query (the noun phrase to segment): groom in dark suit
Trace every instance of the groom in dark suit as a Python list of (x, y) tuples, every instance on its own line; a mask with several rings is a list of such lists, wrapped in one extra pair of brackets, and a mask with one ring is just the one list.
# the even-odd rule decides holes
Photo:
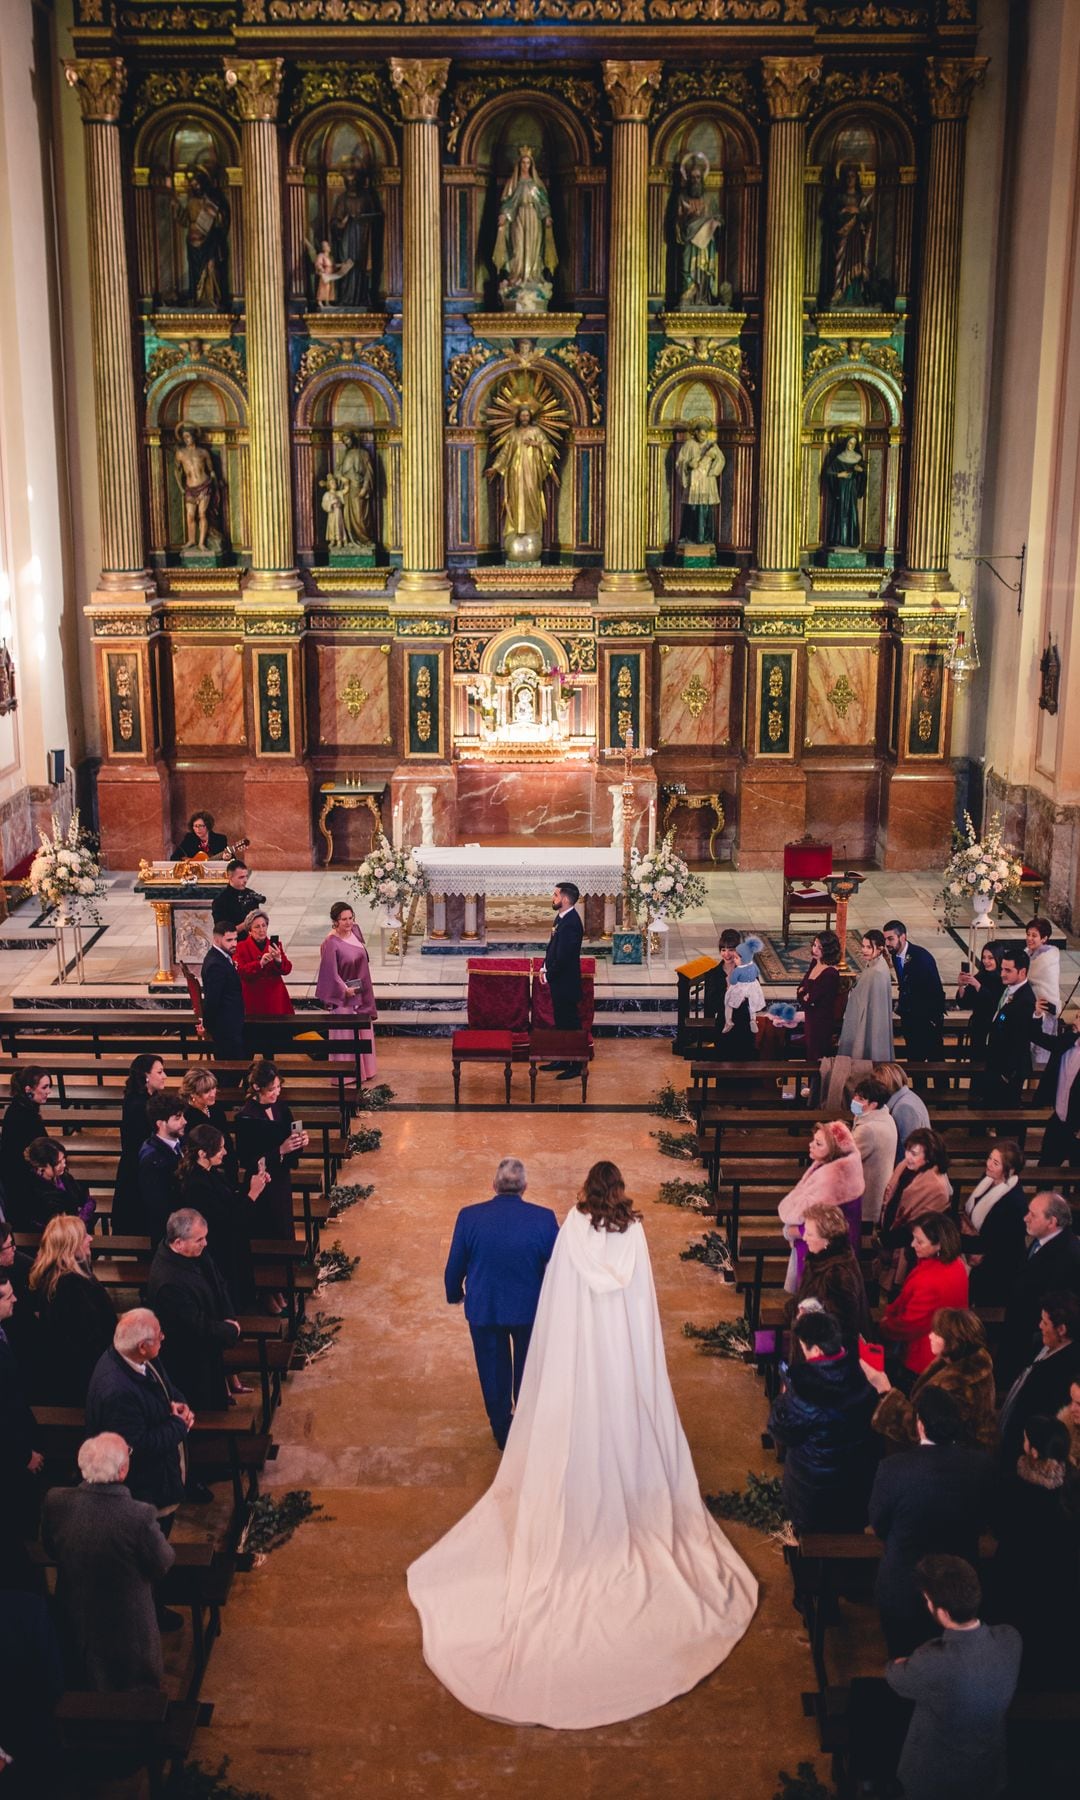
[(495, 1172), (493, 1199), (461, 1209), (457, 1219), (445, 1272), (446, 1297), (450, 1305), (464, 1303), (487, 1414), (499, 1449), (504, 1449), (518, 1395), (543, 1278), (559, 1229), (554, 1211), (523, 1202), (527, 1174), (517, 1158), (503, 1158)]
[[(582, 988), (580, 961), (584, 929), (582, 918), (576, 907), (581, 892), (573, 882), (562, 882), (556, 886), (552, 898), (555, 919), (546, 952), (542, 978), (550, 988), (555, 1029), (559, 1031), (578, 1031), (580, 1027), (580, 1003)], [(557, 1079), (568, 1080), (581, 1074), (579, 1063), (562, 1062), (541, 1066), (559, 1073)]]

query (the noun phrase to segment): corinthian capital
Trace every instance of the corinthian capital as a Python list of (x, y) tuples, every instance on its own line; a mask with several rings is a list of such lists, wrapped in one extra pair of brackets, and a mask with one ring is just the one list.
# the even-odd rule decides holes
[(122, 57), (92, 59), (69, 59), (64, 62), (65, 80), (77, 94), (84, 122), (117, 123), (127, 80), (127, 70)]
[(247, 59), (225, 58), (225, 82), (235, 93), (241, 119), (247, 122), (276, 122), (282, 82), (284, 60), (280, 58)]
[(406, 122), (437, 120), (440, 101), (445, 88), (450, 66), (449, 59), (412, 59), (390, 58), (391, 82), (397, 91), (403, 118)]
[(974, 93), (984, 79), (989, 59), (981, 57), (968, 59), (930, 58), (927, 63), (927, 83), (931, 116), (935, 121), (960, 120), (966, 119)]
[(820, 58), (766, 57), (762, 60), (764, 92), (771, 120), (797, 120), (805, 118), (814, 90), (821, 78), (822, 66)]
[(662, 65), (661, 61), (634, 61), (628, 62), (605, 60), (602, 64), (603, 79), (616, 122), (634, 121), (643, 122), (649, 119), (653, 97), (661, 79)]

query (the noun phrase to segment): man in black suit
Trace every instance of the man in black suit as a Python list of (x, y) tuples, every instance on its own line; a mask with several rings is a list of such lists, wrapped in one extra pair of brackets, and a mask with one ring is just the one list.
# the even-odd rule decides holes
[(991, 1456), (960, 1441), (964, 1425), (955, 1400), (949, 1392), (931, 1384), (918, 1395), (915, 1405), (919, 1448), (886, 1457), (878, 1466), (869, 1506), (870, 1525), (886, 1546), (874, 1588), (890, 1657), (906, 1656), (932, 1634), (933, 1626), (922, 1597), (916, 1566), (923, 1555), (940, 1554), (959, 1556), (973, 1565), (978, 1561), (978, 1538), (992, 1506), (995, 1466)]
[(238, 940), (234, 924), (219, 923), (215, 920), (212, 946), (204, 959), (201, 970), (204, 1024), (218, 1056), (225, 1061), (242, 1060), (245, 1055), (243, 986), (232, 957)]
[(1080, 1078), (1080, 1030), (1048, 1014), (1046, 1001), (1036, 999), (1031, 1032), (1032, 1042), (1050, 1054), (1042, 1074), (1037, 1094), (1037, 1102), (1052, 1109), (1044, 1130), (1038, 1161), (1041, 1168), (1080, 1167)]
[(182, 1206), (168, 1217), (165, 1234), (152, 1261), (146, 1297), (168, 1335), (170, 1363), (185, 1395), (196, 1408), (223, 1409), (228, 1403), (228, 1386), (223, 1355), (225, 1347), (237, 1343), (241, 1333), (223, 1277), (208, 1250), (207, 1220), (196, 1210)]
[(1080, 1376), (1080, 1297), (1066, 1290), (1044, 1295), (1038, 1326), (1041, 1343), (1038, 1352), (1016, 1377), (1002, 1405), (999, 1421), (1002, 1439), (1002, 1465), (1008, 1471), (1012, 1471), (1023, 1448), (1024, 1434), (1028, 1421), (1037, 1415), (1055, 1418), (1069, 1400), (1071, 1383)]
[[(580, 961), (584, 929), (582, 919), (576, 908), (580, 890), (573, 882), (562, 882), (556, 886), (551, 900), (556, 916), (546, 952), (541, 978), (547, 982), (551, 993), (555, 1029), (559, 1031), (578, 1031), (580, 1027), (581, 972)], [(543, 1066), (558, 1072), (557, 1079), (569, 1080), (581, 1074), (580, 1063), (561, 1062)]]
[(165, 1335), (155, 1314), (147, 1308), (135, 1308), (119, 1316), (112, 1346), (102, 1354), (91, 1376), (84, 1414), (89, 1435), (115, 1431), (130, 1448), (130, 1465), (125, 1484), (133, 1498), (153, 1505), (162, 1531), (168, 1537), (184, 1490), (182, 1447), (194, 1422), (193, 1412), (158, 1361)]
[(1038, 1348), (1036, 1340), (1041, 1310), (1048, 1295), (1061, 1291), (1080, 1293), (1080, 1243), (1072, 1229), (1072, 1212), (1068, 1201), (1058, 1192), (1043, 1192), (1033, 1195), (1024, 1218), (1029, 1242), (1025, 1259), (1010, 1294), (996, 1364), (999, 1388), (1009, 1386)]
[(217, 892), (212, 905), (212, 916), (215, 933), (219, 926), (231, 926), (241, 934), (246, 936), (246, 926), (244, 922), (250, 913), (261, 908), (266, 898), (248, 887), (249, 872), (245, 864), (237, 858), (227, 863), (225, 887)]
[(904, 1034), (908, 1060), (916, 1061), (940, 1061), (943, 1057), (943, 1028), (946, 998), (935, 959), (927, 949), (909, 942), (905, 923), (893, 918), (884, 927), (885, 944), (892, 958), (898, 985), (898, 1013)]
[(33, 1533), (35, 1506), (34, 1479), (43, 1468), (44, 1458), (34, 1445), (38, 1428), (28, 1401), (23, 1372), (10, 1345), (5, 1328), (18, 1303), (8, 1272), (0, 1272), (0, 1586), (6, 1585), (10, 1569), (18, 1573), (23, 1562), (22, 1540)]
[(978, 1082), (979, 1104), (989, 1109), (999, 1106), (1016, 1106), (1022, 1098), (1024, 1087), (1031, 1070), (1031, 1033), (1036, 997), (1028, 979), (1028, 957), (1026, 949), (1010, 943), (1003, 952), (1000, 971), (1004, 990), (988, 1031), (985, 1072)]
[(186, 1123), (182, 1101), (177, 1094), (164, 1090), (149, 1097), (147, 1111), (151, 1135), (140, 1149), (137, 1170), (137, 1182), (142, 1224), (153, 1245), (157, 1245), (164, 1236), (167, 1220), (179, 1203), (177, 1183), (182, 1138)]

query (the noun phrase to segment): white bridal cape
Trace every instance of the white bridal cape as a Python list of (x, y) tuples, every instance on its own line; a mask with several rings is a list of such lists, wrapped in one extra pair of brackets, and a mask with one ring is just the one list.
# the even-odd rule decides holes
[(562, 1225), (544, 1281), (519, 1401), (497, 1478), (471, 1512), (408, 1569), (408, 1592), (421, 1617), (425, 1661), (464, 1706), (498, 1720), (570, 1728), (595, 1727), (641, 1714), (688, 1690), (724, 1660), (746, 1629), (756, 1607), (757, 1582), (705, 1509), (668, 1376), (646, 1238), (640, 1222), (621, 1235), (596, 1230), (575, 1207)]

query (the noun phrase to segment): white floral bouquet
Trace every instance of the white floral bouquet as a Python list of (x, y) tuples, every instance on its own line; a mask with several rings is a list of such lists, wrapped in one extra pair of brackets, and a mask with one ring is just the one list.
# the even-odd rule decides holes
[(965, 830), (953, 829), (954, 849), (943, 875), (943, 884), (935, 899), (935, 907), (945, 925), (953, 925), (963, 902), (970, 900), (977, 914), (984, 915), (998, 898), (1014, 899), (1019, 896), (1023, 863), (1015, 849), (1004, 842), (999, 813), (993, 814), (983, 838), (979, 838), (969, 814), (964, 813)]
[(690, 871), (688, 865), (674, 850), (674, 830), (667, 834), (659, 845), (645, 855), (632, 851), (629, 878), (629, 901), (636, 914), (645, 916), (647, 930), (649, 921), (661, 915), (678, 920), (689, 910), (704, 903), (706, 895), (704, 882)]
[(101, 918), (97, 903), (106, 891), (101, 875), (100, 865), (80, 826), (80, 814), (75, 810), (65, 833), (53, 814), (51, 838), (43, 832), (25, 883), (27, 892), (38, 900), (44, 911), (60, 911), (79, 921), (101, 925)]
[(367, 856), (349, 880), (356, 892), (387, 909), (388, 913), (401, 914), (409, 901), (428, 892), (429, 880), (424, 870), (417, 862), (411, 849), (395, 849), (380, 832)]

